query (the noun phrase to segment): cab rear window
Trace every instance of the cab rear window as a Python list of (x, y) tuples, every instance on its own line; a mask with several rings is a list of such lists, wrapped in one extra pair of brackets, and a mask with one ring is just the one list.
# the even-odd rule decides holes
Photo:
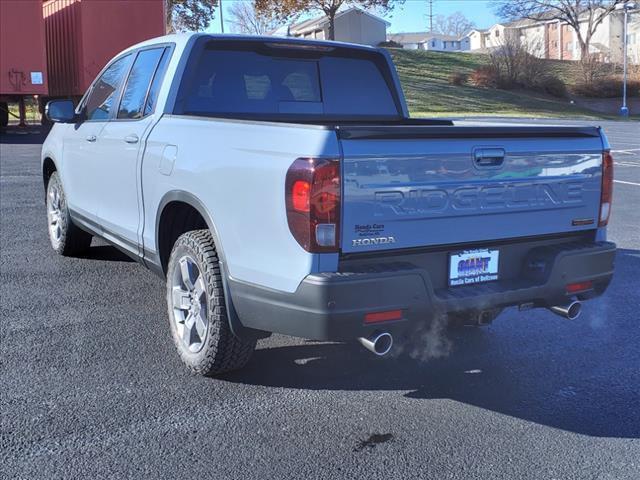
[(343, 52), (310, 52), (284, 48), (266, 48), (248, 42), (244, 45), (225, 48), (223, 44), (203, 48), (190, 62), (178, 96), (177, 113), (212, 116), (269, 118), (286, 117), (314, 118), (357, 119), (373, 117), (380, 118), (398, 118), (400, 113), (389, 84), (389, 73), (385, 73), (381, 55), (373, 52), (361, 57), (350, 56)]

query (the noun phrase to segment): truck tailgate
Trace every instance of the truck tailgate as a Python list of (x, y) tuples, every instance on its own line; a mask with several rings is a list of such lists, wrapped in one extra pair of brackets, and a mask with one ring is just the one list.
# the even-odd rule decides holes
[(344, 253), (453, 244), (570, 232), (596, 228), (599, 211), (603, 143), (599, 128), (567, 127), (507, 127), (407, 126), (387, 127), (347, 126), (336, 128), (343, 152), (343, 222), (341, 246)]

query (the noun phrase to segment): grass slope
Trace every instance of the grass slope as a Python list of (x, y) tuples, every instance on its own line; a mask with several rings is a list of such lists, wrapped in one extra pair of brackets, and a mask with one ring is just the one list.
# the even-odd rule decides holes
[[(456, 72), (470, 73), (487, 62), (487, 57), (481, 54), (437, 52), (392, 49), (390, 52), (396, 65), (412, 116), (476, 116), (480, 115), (505, 116), (602, 118), (600, 114), (571, 105), (568, 100), (526, 90), (511, 91), (464, 86), (456, 86), (449, 84), (449, 77)], [(570, 62), (550, 61), (554, 72), (568, 84), (573, 83), (578, 75), (577, 67)]]

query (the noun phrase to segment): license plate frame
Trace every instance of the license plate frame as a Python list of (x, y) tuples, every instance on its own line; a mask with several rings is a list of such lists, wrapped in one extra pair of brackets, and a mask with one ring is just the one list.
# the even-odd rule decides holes
[(454, 287), (466, 285), (472, 285), (499, 280), (499, 261), (500, 253), (499, 249), (483, 248), (478, 249), (471, 249), (454, 252), (449, 253), (448, 283), (449, 287)]

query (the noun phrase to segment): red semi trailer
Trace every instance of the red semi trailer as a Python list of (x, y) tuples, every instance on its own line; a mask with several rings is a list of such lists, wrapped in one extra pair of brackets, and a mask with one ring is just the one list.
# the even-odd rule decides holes
[(107, 62), (120, 51), (136, 43), (165, 34), (165, 0), (46, 0), (43, 5), (47, 50), (47, 59), (50, 78), (50, 97), (80, 97)]
[(42, 11), (42, 0), (0, 0), (0, 127), (6, 127), (9, 120), (9, 111), (8, 104), (18, 102), (20, 114), (23, 124), (25, 116), (25, 98), (32, 98), (36, 95), (45, 97), (48, 93), (48, 81), (46, 57), (44, 25)]
[(165, 34), (165, 0), (0, 0), (0, 126), (6, 126), (9, 118), (8, 103), (19, 102), (22, 120), (24, 120), (24, 100), (37, 96), (40, 112), (49, 98), (80, 98), (109, 59), (120, 51), (136, 43)]

